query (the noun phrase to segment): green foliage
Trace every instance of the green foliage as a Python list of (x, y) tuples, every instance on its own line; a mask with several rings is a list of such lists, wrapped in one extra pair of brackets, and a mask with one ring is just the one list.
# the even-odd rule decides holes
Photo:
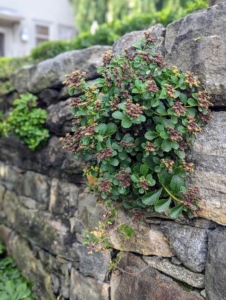
[(123, 238), (129, 238), (134, 234), (134, 230), (132, 228), (125, 224), (121, 225), (120, 225), (119, 229), (117, 230), (122, 234)]
[(6, 122), (8, 123), (9, 129), (13, 134), (19, 138), (21, 142), (27, 144), (30, 149), (34, 150), (48, 139), (49, 133), (47, 129), (43, 127), (44, 124), (47, 117), (46, 111), (40, 108), (37, 108), (37, 97), (31, 94), (26, 94), (19, 96), (21, 97), (13, 102), (15, 107), (11, 112)]
[[(150, 24), (161, 22), (165, 25), (179, 18), (186, 13), (183, 13), (188, 9), (188, 13), (208, 6), (207, 1), (201, 0), (192, 1), (188, 0), (152, 0), (154, 1), (146, 0), (113, 0), (109, 1), (103, 0), (98, 0), (90, 2), (89, 0), (73, 0), (73, 4), (75, 8), (76, 16), (75, 20), (76, 22), (76, 26), (81, 30), (89, 30), (94, 19), (98, 22), (98, 24), (108, 23), (112, 20), (122, 20), (122, 24), (126, 15), (131, 18), (145, 14), (149, 15), (149, 19), (153, 20)], [(142, 29), (143, 27), (138, 28)]]
[[(31, 53), (32, 60), (41, 60), (51, 58), (63, 52), (77, 49), (81, 49), (96, 45), (111, 45), (124, 34), (137, 30), (144, 30), (155, 24), (160, 23), (166, 26), (170, 23), (192, 12), (208, 6), (204, 0), (195, 0), (197, 1), (188, 2), (188, 5), (183, 9), (179, 4), (175, 5), (175, 3), (171, 1), (166, 3), (160, 11), (156, 11), (155, 9), (147, 9), (148, 6), (153, 7), (152, 1), (148, 1), (147, 8), (143, 2), (143, 6), (137, 4), (136, 9), (139, 13), (135, 13), (131, 15), (123, 14), (123, 18), (113, 18), (113, 21), (104, 23), (100, 22), (101, 24), (94, 34), (91, 34), (88, 27), (85, 32), (83, 27), (83, 31), (75, 38), (70, 41), (47, 41), (42, 43), (34, 48)], [(89, 9), (89, 13), (93, 13), (89, 5), (87, 8)], [(84, 2), (79, 2), (79, 5), (84, 5)], [(87, 19), (85, 24), (88, 24)], [(118, 8), (121, 7), (119, 3)], [(84, 26), (84, 22), (81, 18), (83, 24)], [(96, 18), (92, 19), (92, 21)]]
[(5, 117), (5, 116), (1, 110), (0, 113), (0, 137), (7, 137), (8, 135), (8, 133), (10, 129), (9, 125), (6, 118)]
[(74, 133), (63, 139), (64, 148), (75, 153), (75, 158), (80, 156), (89, 161), (86, 173), (97, 177), (97, 181), (94, 185), (94, 192), (100, 202), (110, 203), (114, 201), (122, 202), (124, 207), (129, 209), (142, 208), (159, 212), (170, 210), (170, 215), (174, 218), (178, 217), (184, 210), (190, 216), (196, 216), (199, 197), (198, 188), (188, 190), (185, 186), (185, 179), (188, 174), (193, 171), (194, 164), (186, 161), (186, 150), (191, 147), (195, 137), (209, 120), (210, 116), (208, 108), (210, 104), (208, 94), (204, 91), (197, 91), (198, 81), (191, 72), (181, 73), (175, 66), (171, 69), (167, 68), (162, 56), (155, 52), (152, 38), (146, 31), (145, 38), (134, 45), (135, 50), (132, 55), (126, 52), (121, 56), (115, 56), (109, 51), (103, 58), (104, 66), (98, 69), (103, 78), (97, 79), (94, 86), (90, 86), (85, 82), (84, 75), (76, 71), (67, 76), (66, 84), (72, 86), (71, 95), (78, 86), (85, 94), (75, 99), (72, 103), (75, 120), (73, 129)]
[(57, 41), (46, 41), (42, 43), (41, 43), (34, 48), (33, 48), (31, 52), (31, 56), (33, 59), (34, 60), (44, 60), (50, 58), (52, 58), (61, 53), (64, 52), (72, 50), (73, 46), (73, 43), (69, 41), (61, 40)]
[(25, 279), (21, 274), (20, 270), (18, 269), (17, 268), (15, 263), (11, 257), (6, 257), (5, 252), (5, 248), (1, 240), (0, 241), (0, 299), (3, 300), (33, 300), (35, 299), (33, 294), (31, 290), (33, 284)]
[(191, 13), (201, 9), (207, 8), (208, 6), (208, 5), (207, 1), (203, 0), (192, 0), (194, 1), (189, 1), (187, 4), (187, 5), (184, 10), (183, 14), (184, 16)]
[(9, 93), (14, 90), (14, 87), (13, 87), (11, 82), (8, 80), (6, 81), (0, 81), (0, 95), (4, 95)]
[(23, 66), (32, 64), (33, 62), (31, 58), (31, 57), (26, 56), (26, 57), (11, 58), (5, 57), (1, 57), (0, 60), (0, 79), (10, 79), (12, 73), (18, 69)]

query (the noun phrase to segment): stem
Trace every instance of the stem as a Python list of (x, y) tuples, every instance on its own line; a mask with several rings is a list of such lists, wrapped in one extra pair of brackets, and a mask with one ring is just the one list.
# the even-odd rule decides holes
[(161, 114), (154, 112), (155, 115), (162, 116), (168, 116), (168, 114)]
[(164, 184), (161, 183), (161, 184), (164, 189), (168, 194), (168, 195), (176, 201), (180, 203), (183, 202), (181, 200), (176, 197), (166, 188)]

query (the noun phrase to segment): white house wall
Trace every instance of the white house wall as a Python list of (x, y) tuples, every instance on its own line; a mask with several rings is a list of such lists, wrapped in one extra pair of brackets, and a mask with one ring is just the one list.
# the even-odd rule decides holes
[[(0, 25), (0, 32), (5, 33), (5, 55), (13, 57), (18, 56), (23, 56), (28, 54), (32, 48), (36, 46), (36, 39), (35, 26), (38, 25), (49, 26), (49, 40), (58, 40), (64, 38), (69, 38), (75, 35), (74, 20), (74, 16), (70, 1), (71, 0), (4, 0), (0, 0), (0, 8), (10, 9), (16, 11), (20, 16), (24, 17), (22, 21), (13, 25)], [(24, 29), (28, 34), (28, 41), (24, 43), (21, 39), (21, 34)], [(58, 29), (61, 26), (67, 30), (65, 33)]]

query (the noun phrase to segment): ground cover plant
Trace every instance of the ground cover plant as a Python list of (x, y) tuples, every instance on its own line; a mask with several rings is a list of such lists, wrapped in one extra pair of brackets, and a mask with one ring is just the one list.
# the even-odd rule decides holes
[(6, 137), (11, 133), (17, 137), (18, 137), (20, 141), (28, 146), (32, 150), (34, 150), (45, 143), (49, 137), (49, 131), (44, 126), (47, 116), (47, 114), (45, 110), (37, 107), (37, 97), (31, 94), (22, 94), (19, 99), (16, 99), (13, 104), (15, 108), (10, 112), (8, 117), (6, 117), (0, 112), (0, 136), (4, 136)]
[(35, 299), (33, 294), (31, 290), (32, 286), (32, 283), (28, 281), (22, 276), (21, 271), (17, 268), (15, 263), (13, 259), (9, 256), (6, 256), (5, 248), (1, 240), (0, 241), (0, 299), (3, 300), (33, 300)]
[(66, 149), (75, 153), (75, 158), (81, 156), (89, 162), (85, 173), (96, 177), (96, 181), (93, 187), (93, 191), (99, 202), (109, 204), (116, 201), (128, 209), (154, 210), (159, 213), (169, 211), (171, 217), (175, 218), (185, 211), (190, 217), (197, 216), (198, 203), (200, 199), (198, 187), (193, 188), (186, 188), (185, 181), (186, 176), (195, 169), (193, 163), (186, 160), (186, 150), (191, 149), (195, 136), (203, 129), (201, 129), (211, 118), (209, 108), (210, 104), (207, 92), (198, 90), (199, 82), (191, 72), (182, 73), (175, 66), (171, 69), (167, 67), (162, 56), (154, 51), (155, 40), (146, 31), (144, 40), (139, 41), (135, 44), (133, 53), (126, 51), (120, 56), (116, 56), (110, 51), (103, 56), (103, 66), (98, 71), (103, 77), (96, 80), (95, 84), (91, 86), (85, 82), (85, 74), (77, 71), (68, 76), (65, 84), (71, 86), (71, 96), (78, 86), (85, 94), (77, 98), (73, 98), (71, 102), (74, 121), (73, 134), (68, 134), (62, 140)]

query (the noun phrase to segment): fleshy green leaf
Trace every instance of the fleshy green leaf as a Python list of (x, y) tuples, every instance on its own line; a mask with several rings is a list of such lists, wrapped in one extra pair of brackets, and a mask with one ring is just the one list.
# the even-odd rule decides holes
[(117, 125), (114, 123), (111, 123), (107, 124), (106, 136), (107, 135), (109, 135), (117, 131)]
[(177, 175), (174, 175), (171, 180), (170, 185), (170, 187), (174, 194), (177, 194), (180, 190), (183, 185), (184, 187), (184, 180), (181, 176)]
[(104, 135), (107, 130), (108, 126), (105, 124), (102, 123), (98, 125), (95, 130), (97, 132), (101, 135)]
[(155, 211), (160, 213), (168, 210), (171, 203), (171, 198), (167, 199), (159, 200), (155, 205)]
[(189, 97), (188, 101), (187, 101), (190, 106), (197, 106), (197, 103), (194, 99), (190, 98)]
[(109, 161), (111, 165), (116, 166), (118, 166), (119, 162), (117, 159), (113, 158), (112, 157)]
[(171, 142), (168, 140), (164, 140), (161, 145), (161, 148), (164, 150), (162, 151), (168, 152), (172, 149)]
[(131, 177), (132, 181), (136, 183), (138, 183), (140, 181), (138, 175), (134, 174), (132, 174)]
[(156, 127), (156, 131), (159, 133), (163, 132), (164, 130), (164, 126), (160, 124), (159, 123)]
[(180, 204), (171, 209), (170, 214), (170, 215), (172, 218), (176, 218), (180, 216), (183, 210), (183, 206), (184, 205)]
[(140, 171), (143, 176), (146, 176), (147, 172), (148, 174), (149, 168), (147, 165), (143, 164), (140, 166)]
[(124, 118), (123, 120), (122, 118), (122, 123), (121, 121), (122, 127), (126, 128), (130, 128), (132, 125), (132, 123), (130, 119), (128, 118)]
[(147, 133), (146, 131), (145, 137), (147, 140), (151, 140), (155, 139), (158, 135), (158, 134), (152, 131), (148, 131)]
[(162, 192), (162, 187), (161, 189), (156, 192), (156, 191), (148, 193), (142, 197), (142, 202), (146, 205), (153, 205), (158, 201), (160, 196)]
[(121, 119), (125, 118), (125, 116), (122, 112), (118, 111), (114, 111), (116, 112), (113, 112), (112, 116), (113, 118), (123, 120)]

